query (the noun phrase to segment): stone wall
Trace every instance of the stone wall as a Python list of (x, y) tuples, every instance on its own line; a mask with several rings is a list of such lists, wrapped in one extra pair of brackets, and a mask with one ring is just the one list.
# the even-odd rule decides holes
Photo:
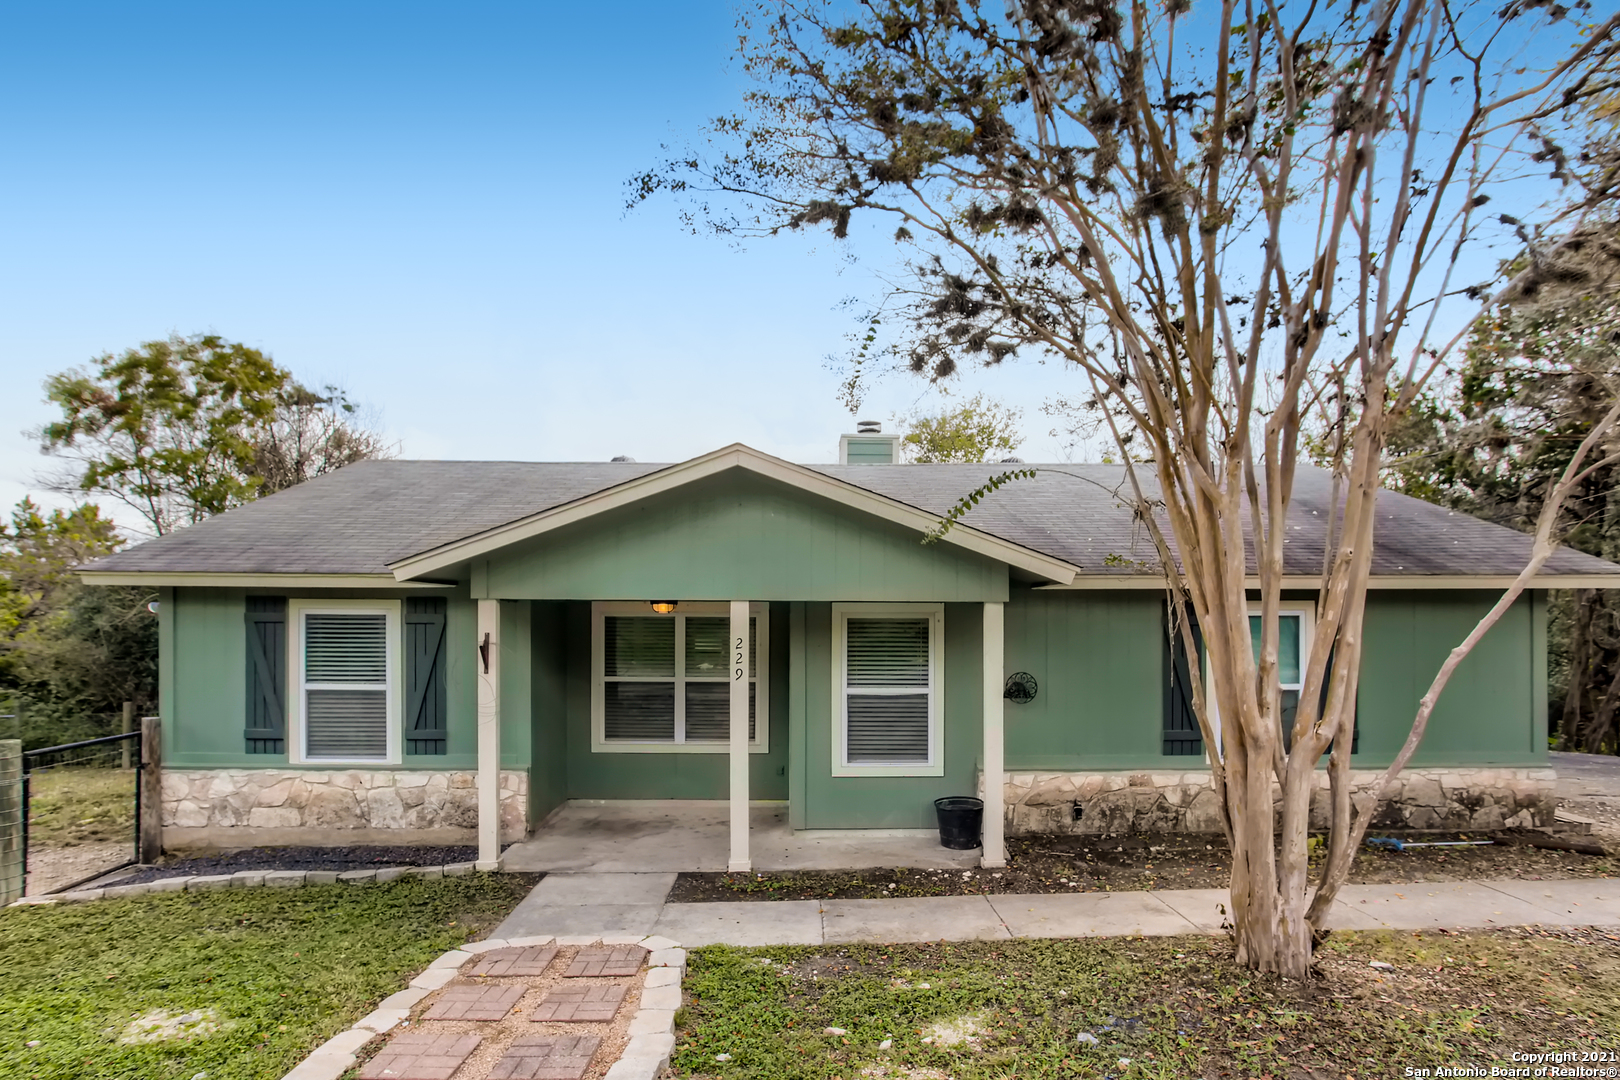
[[(254, 845), (274, 841), (273, 829), (285, 833), (288, 843), (310, 843), (309, 837), (331, 835), (332, 844), (357, 842), (353, 830), (365, 830), (367, 843), (378, 843), (377, 834), (397, 833), (393, 843), (412, 843), (418, 833), (432, 832), (434, 842), (446, 842), (464, 834), (469, 841), (475, 837), (477, 824), (476, 772), (464, 771), (382, 770), (319, 770), (287, 769), (165, 769), (162, 775), (161, 808), (165, 840), (208, 837), (207, 844), (216, 846), (237, 830)], [(503, 770), (500, 775), (500, 814), (502, 841), (522, 839), (526, 832), (528, 773)]]
[[(1004, 788), (1007, 834), (1122, 834), (1134, 832), (1221, 832), (1218, 803), (1206, 772), (1113, 772), (1105, 773), (1007, 773)], [(1378, 828), (1420, 830), (1482, 830), (1551, 825), (1557, 801), (1554, 791), (1555, 773), (1549, 768), (1409, 768), (1397, 777), (1373, 824)], [(1311, 828), (1327, 828), (1329, 812), (1328, 776), (1320, 769), (1312, 801)], [(1358, 788), (1377, 780), (1380, 772), (1353, 770), (1350, 781)]]

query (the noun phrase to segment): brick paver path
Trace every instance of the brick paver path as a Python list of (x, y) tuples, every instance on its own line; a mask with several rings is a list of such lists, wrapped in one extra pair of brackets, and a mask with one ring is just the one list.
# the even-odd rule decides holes
[(513, 1042), (490, 1074), (491, 1080), (581, 1080), (600, 1041), (596, 1036), (523, 1036)]
[(560, 986), (549, 991), (541, 1004), (530, 1017), (531, 1022), (583, 1022), (606, 1023), (611, 1022), (627, 991), (627, 987), (622, 985), (592, 984), (588, 985)]
[(360, 1073), (361, 1080), (450, 1080), (451, 1076), (472, 1053), (482, 1039), (479, 1035), (439, 1034), (424, 1032), (411, 1032), (398, 1034), (374, 1057), (365, 1064)]
[(645, 948), (636, 945), (605, 948), (580, 948), (564, 977), (604, 977), (629, 976), (637, 974), (648, 953)]
[(555, 945), (496, 949), (482, 954), (470, 962), (471, 966), (460, 974), (475, 977), (539, 977), (559, 951)]
[(424, 1020), (497, 1021), (504, 1019), (528, 988), (522, 985), (453, 985), (445, 988), (437, 1002), (424, 1016)]

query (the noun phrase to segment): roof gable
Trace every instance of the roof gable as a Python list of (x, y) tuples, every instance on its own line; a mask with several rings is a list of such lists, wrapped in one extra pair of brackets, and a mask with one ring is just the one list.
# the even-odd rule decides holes
[[(937, 515), (850, 482), (761, 453), (740, 443), (687, 461), (626, 480), (613, 486), (399, 560), (388, 567), (401, 582), (430, 576), (469, 560), (488, 556), (507, 547), (590, 518), (734, 469), (761, 476), (900, 526), (925, 534), (938, 523)], [(1065, 561), (960, 523), (947, 532), (940, 542), (980, 555), (1062, 585), (1072, 581), (1078, 568)]]

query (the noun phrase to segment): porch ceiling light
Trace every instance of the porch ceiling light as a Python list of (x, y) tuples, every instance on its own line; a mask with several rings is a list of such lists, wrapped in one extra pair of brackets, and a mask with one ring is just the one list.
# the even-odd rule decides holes
[(651, 601), (650, 605), (653, 611), (659, 614), (667, 615), (673, 613), (677, 607), (677, 602), (673, 601)]

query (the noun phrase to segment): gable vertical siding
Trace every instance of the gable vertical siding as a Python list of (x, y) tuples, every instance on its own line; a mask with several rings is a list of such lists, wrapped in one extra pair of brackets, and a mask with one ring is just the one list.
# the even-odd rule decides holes
[(558, 599), (814, 600), (961, 601), (1006, 600), (1008, 581), (1006, 565), (947, 543), (923, 544), (920, 533), (758, 477), (721, 476), (688, 486), (512, 546), (488, 559), (484, 587), (490, 596)]

